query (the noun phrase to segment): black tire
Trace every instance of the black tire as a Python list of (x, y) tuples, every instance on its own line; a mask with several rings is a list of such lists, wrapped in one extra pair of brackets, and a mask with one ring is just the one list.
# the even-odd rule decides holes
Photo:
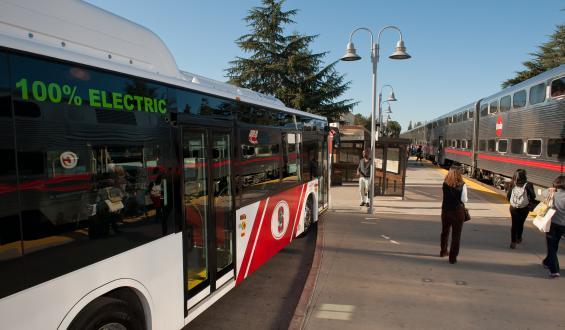
[(119, 299), (108, 297), (99, 297), (85, 307), (73, 321), (68, 329), (73, 330), (121, 330), (125, 329), (130, 330), (141, 330), (145, 329), (143, 318), (138, 311), (133, 308), (125, 301)]
[(309, 230), (313, 223), (314, 218), (313, 215), (313, 200), (312, 196), (309, 196), (305, 205), (305, 209), (304, 228), (304, 232), (306, 232)]

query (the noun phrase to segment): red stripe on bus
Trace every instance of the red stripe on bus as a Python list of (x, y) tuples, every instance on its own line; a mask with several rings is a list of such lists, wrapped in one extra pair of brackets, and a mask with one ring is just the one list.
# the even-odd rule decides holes
[(300, 224), (301, 207), (303, 204), (303, 200), (305, 200), (305, 193), (307, 189), (308, 183), (302, 185), (299, 199), (294, 221), (292, 231), (291, 230), (290, 243), (294, 238), (294, 236), (297, 231), (298, 227), (299, 222)]
[(463, 151), (452, 149), (447, 149), (447, 148), (445, 149), (446, 153), (449, 153), (454, 154), (470, 157), (472, 156), (472, 153), (467, 151)]
[(261, 218), (266, 211), (267, 206), (268, 206), (267, 202), (268, 198), (264, 200), (260, 201), (251, 232), (244, 255), (241, 265), (241, 269), (238, 269), (237, 272), (236, 282), (239, 283), (244, 279), (251, 262), (253, 249), (261, 228), (260, 227)]
[(515, 164), (520, 165), (535, 167), (541, 168), (554, 171), (563, 172), (563, 166), (559, 164), (553, 164), (544, 162), (527, 160), (520, 159), (509, 157), (505, 157), (488, 155), (479, 153), (477, 158), (483, 159)]

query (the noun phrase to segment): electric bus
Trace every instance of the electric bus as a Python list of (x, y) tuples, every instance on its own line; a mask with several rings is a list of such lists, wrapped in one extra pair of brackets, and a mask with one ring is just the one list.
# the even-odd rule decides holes
[(89, 4), (73, 0), (64, 1), (0, 0), (0, 318), (5, 329), (180, 329), (252, 273), (295, 238), (305, 233), (328, 206), (328, 127), (326, 118), (289, 108), (276, 98), (179, 70), (168, 48), (155, 34), (141, 26)]

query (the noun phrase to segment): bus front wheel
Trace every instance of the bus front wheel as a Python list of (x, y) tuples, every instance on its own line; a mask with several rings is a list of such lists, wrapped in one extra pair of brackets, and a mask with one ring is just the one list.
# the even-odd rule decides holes
[(145, 329), (143, 323), (143, 319), (139, 316), (139, 312), (134, 309), (125, 301), (110, 297), (99, 297), (85, 307), (73, 321), (69, 327), (70, 330), (141, 330)]

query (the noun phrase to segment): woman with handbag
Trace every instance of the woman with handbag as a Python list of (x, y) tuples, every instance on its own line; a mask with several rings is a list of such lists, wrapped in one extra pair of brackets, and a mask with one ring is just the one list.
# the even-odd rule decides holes
[(553, 195), (553, 201), (551, 206), (555, 209), (555, 213), (551, 219), (551, 224), (549, 232), (546, 233), (547, 255), (543, 262), (544, 267), (548, 268), (550, 272), (550, 278), (556, 278), (560, 276), (559, 262), (557, 257), (557, 253), (561, 237), (565, 234), (565, 175), (561, 175), (554, 180), (553, 187), (550, 191)]
[(511, 241), (510, 248), (515, 249), (517, 244), (520, 244), (522, 241), (524, 225), (526, 219), (529, 213), (536, 205), (536, 195), (532, 184), (527, 181), (526, 171), (522, 169), (517, 169), (512, 179), (510, 187), (507, 192), (507, 198), (510, 203), (510, 207), (509, 208), (512, 220), (511, 231)]
[[(452, 166), (446, 176), (442, 187), (443, 195), (441, 218), (442, 222), (441, 243), (440, 258), (449, 255), (449, 262), (454, 265), (457, 261), (457, 257), (459, 253), (460, 244), (460, 240), (463, 224), (465, 220), (465, 210), (464, 203), (467, 202), (467, 187), (463, 180), (460, 169), (456, 166)], [(447, 250), (448, 241), (450, 230), (452, 231), (451, 238), (451, 243), (449, 253)]]

